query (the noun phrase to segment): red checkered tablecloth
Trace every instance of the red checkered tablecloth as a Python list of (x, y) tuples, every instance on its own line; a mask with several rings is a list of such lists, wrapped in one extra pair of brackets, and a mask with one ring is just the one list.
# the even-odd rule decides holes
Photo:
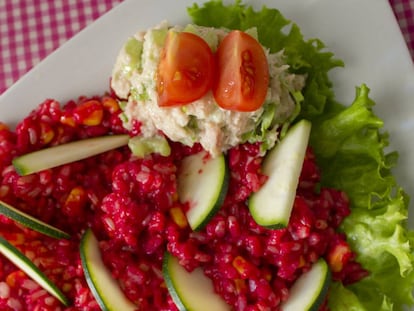
[[(32, 0), (0, 0), (0, 94), (30, 69), (54, 50), (100, 16), (123, 0), (60, 0), (54, 1)], [(389, 0), (411, 53), (414, 59), (414, 0)]]

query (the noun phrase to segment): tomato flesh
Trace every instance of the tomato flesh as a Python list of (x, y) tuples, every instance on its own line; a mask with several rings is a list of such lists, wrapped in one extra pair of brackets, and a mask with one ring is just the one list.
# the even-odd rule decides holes
[(213, 87), (213, 93), (216, 101), (219, 106), (225, 109), (239, 111), (254, 111), (261, 107), (266, 97), (269, 81), (269, 74), (267, 58), (263, 49), (256, 39), (243, 31), (233, 30), (222, 41), (217, 49), (216, 56), (218, 72)]
[(207, 43), (200, 37), (192, 33), (186, 32), (177, 32), (170, 30), (167, 35), (157, 71), (157, 82), (158, 106), (174, 106), (187, 104), (204, 96), (211, 88), (215, 69), (213, 53)]

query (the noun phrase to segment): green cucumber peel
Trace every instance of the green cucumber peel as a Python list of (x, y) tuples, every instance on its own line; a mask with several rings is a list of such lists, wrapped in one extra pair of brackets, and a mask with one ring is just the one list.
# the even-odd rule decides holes
[(0, 200), (0, 214), (1, 214), (17, 222), (26, 227), (53, 238), (62, 239), (70, 239), (71, 236), (67, 233), (61, 230), (42, 221), (35, 218), (34, 217), (19, 210), (7, 203)]
[(60, 301), (64, 305), (68, 307), (70, 303), (68, 299), (54, 283), (27, 257), (8, 241), (1, 237), (0, 238), (0, 252), (8, 259), (35, 281), (43, 288)]

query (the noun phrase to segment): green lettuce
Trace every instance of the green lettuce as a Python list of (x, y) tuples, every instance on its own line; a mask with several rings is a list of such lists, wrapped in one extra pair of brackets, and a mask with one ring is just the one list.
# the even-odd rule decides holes
[(393, 176), (392, 169), (397, 164), (398, 156), (396, 152), (385, 153), (389, 138), (387, 132), (382, 132), (383, 122), (373, 111), (374, 103), (369, 97), (369, 88), (364, 84), (356, 89), (355, 101), (349, 106), (338, 103), (335, 99), (328, 73), (333, 68), (343, 66), (342, 61), (335, 58), (318, 39), (304, 39), (298, 26), (284, 18), (279, 10), (264, 7), (257, 11), (237, 0), (232, 4), (224, 4), (220, 1), (212, 0), (200, 6), (195, 4), (187, 10), (195, 24), (206, 26), (245, 30), (253, 27), (257, 28), (259, 41), (273, 52), (284, 50), (291, 72), (307, 75), (307, 82), (303, 94), (300, 113), (297, 119), (305, 118), (312, 121), (311, 145), (316, 155), (322, 171), (322, 185), (343, 190), (347, 193), (351, 203), (352, 213), (344, 222), (341, 228), (347, 235), (350, 245), (357, 254), (358, 260), (371, 274), (358, 283), (346, 287), (338, 283), (333, 283), (330, 293), (329, 306), (333, 311), (358, 310), (403, 310), (403, 305), (414, 305), (412, 293), (414, 282), (413, 233), (407, 227), (407, 223), (409, 198)]
[[(381, 132), (383, 121), (376, 116), (372, 109), (374, 103), (369, 97), (369, 89), (365, 84), (357, 88), (355, 99), (351, 106), (337, 109), (335, 113), (322, 115), (315, 119), (311, 139), (311, 143), (322, 171), (322, 184), (344, 190), (349, 196), (352, 207), (352, 214), (345, 219), (341, 229), (347, 234), (350, 245), (357, 254), (357, 260), (371, 273), (368, 277), (346, 289), (358, 298), (363, 310), (403, 310), (403, 305), (413, 305), (414, 266), (412, 234), (407, 228), (407, 224), (409, 197), (398, 184), (392, 173), (392, 168), (396, 165), (398, 156), (396, 152), (384, 153), (385, 148), (388, 144), (388, 134)], [(335, 299), (330, 299), (331, 310), (350, 310), (348, 305), (337, 304)], [(332, 292), (341, 291), (345, 290), (334, 286)]]

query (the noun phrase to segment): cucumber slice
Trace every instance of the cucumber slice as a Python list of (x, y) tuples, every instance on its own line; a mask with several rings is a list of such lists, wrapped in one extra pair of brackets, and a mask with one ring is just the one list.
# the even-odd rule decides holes
[(92, 293), (103, 311), (109, 311), (119, 310), (128, 311), (132, 311), (137, 309), (138, 307), (129, 300), (122, 291), (118, 283), (112, 276), (110, 272), (103, 263), (99, 247), (98, 241), (91, 229), (87, 229), (82, 237), (80, 245), (80, 253), (82, 265), (87, 283)]
[(69, 301), (67, 298), (51, 280), (28, 258), (15, 247), (6, 240), (0, 236), (0, 252), (20, 269), (23, 271), (31, 278), (52, 295), (58, 299), (64, 306), (69, 306)]
[(95, 137), (71, 142), (64, 144), (51, 147), (32, 152), (15, 158), (12, 162), (17, 172), (21, 175), (26, 175), (65, 164), (73, 162), (87, 158), (128, 144), (129, 139), (129, 135), (109, 135), (107, 136)]
[(300, 175), (309, 139), (311, 124), (308, 120), (301, 120), (290, 129), (282, 140), (267, 154), (263, 163), (262, 172), (269, 177), (265, 184), (255, 193), (249, 199), (248, 205), (252, 216), (258, 224), (266, 227), (275, 228), (279, 228), (287, 226), (293, 206)]
[(66, 239), (70, 239), (70, 235), (67, 233), (46, 223), (31, 216), (25, 213), (2, 201), (0, 201), (0, 214), (1, 214), (29, 228), (53, 238), (61, 239), (62, 238)]
[(206, 224), (219, 208), (222, 204), (227, 193), (229, 180), (229, 174), (226, 160), (223, 154), (212, 158), (207, 152), (203, 151), (196, 154), (186, 157), (182, 162), (178, 177), (178, 191), (179, 199), (182, 203), (189, 202), (190, 207), (186, 214), (189, 225), (194, 230), (199, 230)]
[(179, 263), (178, 259), (169, 253), (167, 251), (164, 255), (163, 264), (163, 275), (169, 292), (175, 304), (180, 311), (212, 311), (226, 311), (231, 309), (219, 295), (215, 293), (212, 281), (206, 276), (204, 274), (201, 268), (197, 268), (190, 273), (183, 267)]
[(314, 263), (310, 270), (301, 275), (291, 287), (289, 297), (281, 306), (282, 311), (295, 311), (299, 310), (308, 311), (317, 311), (324, 301), (326, 297), (331, 281), (331, 273), (325, 260), (320, 259), (315, 263)]

